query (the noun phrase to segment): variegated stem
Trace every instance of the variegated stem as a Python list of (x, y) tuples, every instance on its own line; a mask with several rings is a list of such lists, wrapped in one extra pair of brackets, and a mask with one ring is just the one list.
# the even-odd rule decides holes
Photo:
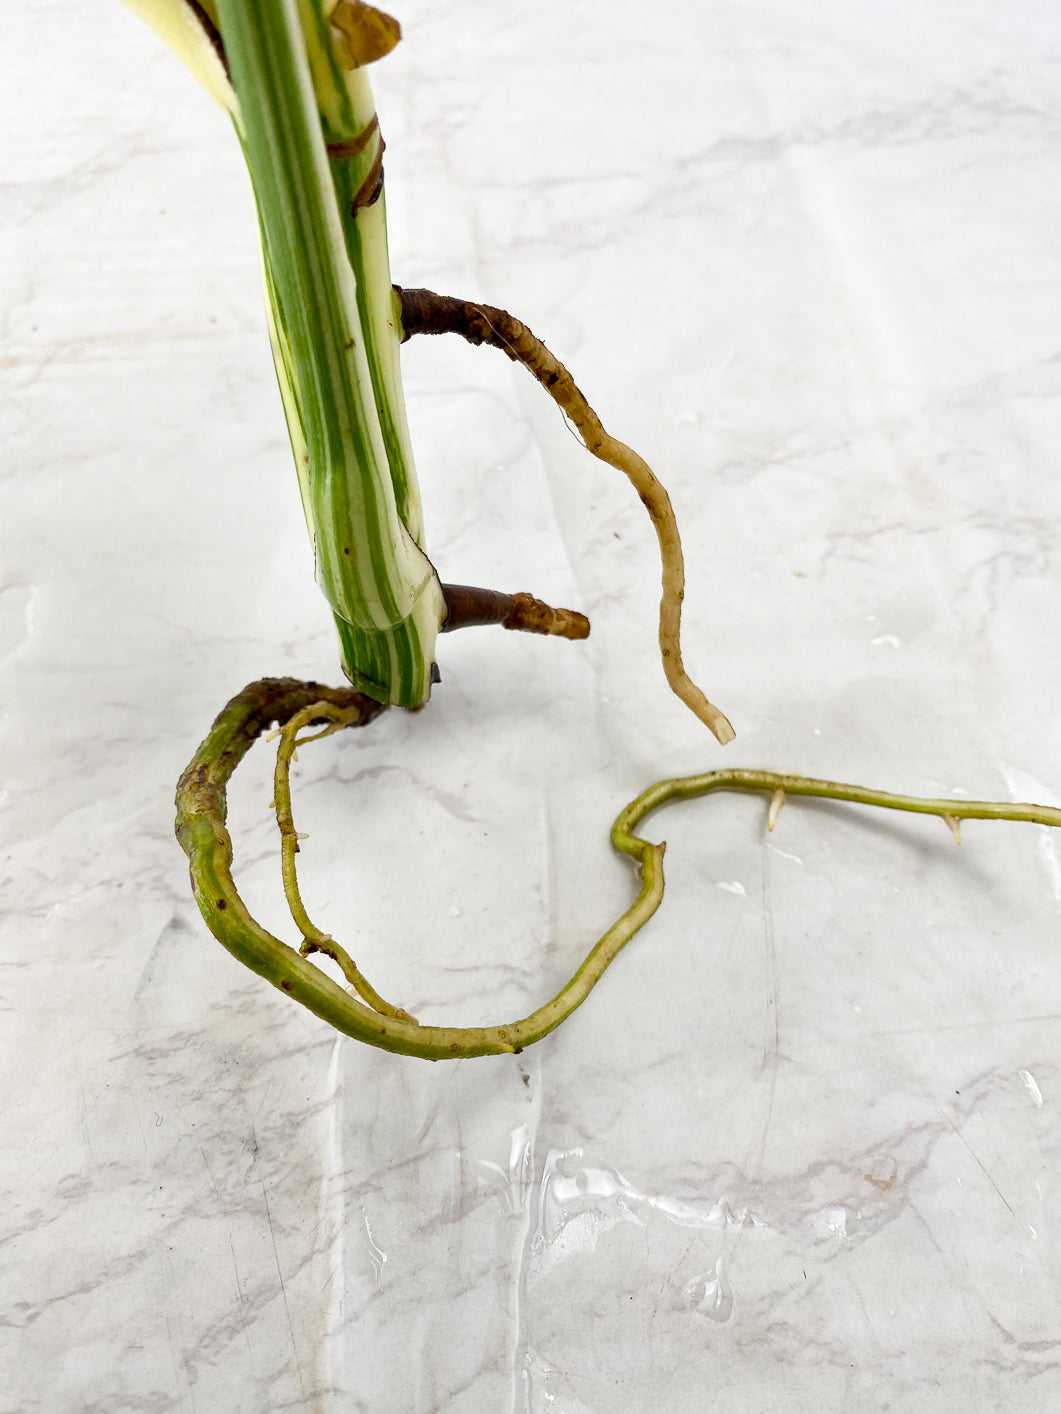
[(445, 611), (441, 585), (417, 541), (423, 531), (397, 367), (398, 335), (393, 311), (381, 190), (380, 143), (368, 81), (362, 70), (345, 76), (319, 0), (219, 0), (217, 8), (222, 40), (239, 106), (241, 136), (258, 207), (274, 351), (319, 581), (336, 617), (346, 673), (357, 687), (379, 700), (415, 707), (429, 698), (435, 638)]

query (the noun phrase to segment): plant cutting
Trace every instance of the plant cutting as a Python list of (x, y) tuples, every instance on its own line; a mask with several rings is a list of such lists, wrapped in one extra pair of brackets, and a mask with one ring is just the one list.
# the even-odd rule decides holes
[[(346, 688), (271, 678), (249, 685), (223, 709), (178, 784), (176, 833), (189, 857), (194, 894), (210, 930), (239, 960), (346, 1034), (389, 1050), (435, 1059), (515, 1052), (547, 1035), (581, 1003), (620, 950), (663, 900), (663, 847), (635, 832), (648, 813), (671, 802), (725, 789), (765, 794), (771, 830), (786, 798), (805, 795), (939, 816), (959, 841), (962, 819), (1007, 819), (1061, 826), (1061, 811), (1044, 806), (918, 798), (798, 776), (734, 768), (657, 782), (622, 810), (612, 829), (612, 843), (639, 870), (640, 891), (554, 997), (526, 1017), (490, 1028), (420, 1026), (401, 1006), (381, 997), (343, 946), (313, 923), (299, 890), (290, 767), (299, 747), (354, 726), (366, 726), (386, 708), (420, 709), (437, 681), (436, 636), (477, 623), (580, 640), (590, 631), (582, 614), (544, 604), (530, 594), (442, 584), (429, 558), (401, 386), (400, 344), (418, 334), (452, 333), (499, 350), (525, 368), (552, 397), (591, 452), (627, 476), (646, 508), (658, 538), (662, 570), (658, 646), (669, 687), (725, 746), (734, 729), (683, 669), (680, 635), (684, 572), (680, 537), (667, 493), (643, 459), (608, 434), (565, 368), (526, 326), (502, 309), (392, 285), (387, 246), (381, 134), (366, 70), (399, 42), (397, 22), (358, 0), (133, 0), (228, 113), (245, 156), (257, 206), (270, 337), (318, 579), (334, 619)], [(296, 948), (273, 936), (251, 916), (234, 885), (226, 809), (227, 782), (255, 740), (275, 725), (279, 736), (273, 790), (285, 893), (300, 942)], [(311, 960), (319, 954), (333, 959), (349, 985), (348, 991)]]

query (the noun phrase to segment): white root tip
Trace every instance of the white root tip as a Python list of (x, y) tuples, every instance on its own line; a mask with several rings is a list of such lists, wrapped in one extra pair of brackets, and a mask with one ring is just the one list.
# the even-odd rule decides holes
[(674, 692), (709, 729), (720, 744), (724, 746), (735, 739), (736, 734), (728, 719), (684, 673), (682, 668), (679, 676), (672, 678), (668, 674), (668, 680)]
[(767, 822), (768, 831), (773, 832), (778, 815), (786, 800), (786, 794), (783, 788), (779, 787), (773, 793), (769, 807)]
[(961, 835), (961, 821), (959, 817), (951, 814), (943, 814), (941, 817), (953, 836), (956, 844), (960, 846), (962, 842)]
[(711, 729), (721, 745), (725, 745), (734, 740), (736, 734), (731, 724), (725, 716), (719, 713), (711, 723)]

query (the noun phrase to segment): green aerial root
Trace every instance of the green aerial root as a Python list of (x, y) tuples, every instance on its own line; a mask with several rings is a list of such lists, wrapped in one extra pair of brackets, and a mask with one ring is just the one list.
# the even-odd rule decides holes
[[(965, 819), (1005, 820), (1061, 827), (1061, 809), (1031, 804), (922, 798), (776, 772), (733, 769), (659, 781), (622, 809), (612, 828), (612, 844), (637, 864), (642, 885), (635, 901), (597, 941), (571, 978), (551, 1000), (523, 1019), (497, 1027), (420, 1027), (406, 1012), (385, 1002), (368, 983), (344, 949), (311, 922), (300, 897), (295, 866), (299, 840), (291, 809), (290, 766), (298, 747), (349, 726), (365, 725), (384, 709), (381, 704), (354, 691), (285, 679), (264, 679), (249, 686), (226, 705), (177, 785), (177, 835), (190, 860), (193, 889), (201, 911), (213, 934), (236, 958), (345, 1034), (387, 1050), (435, 1060), (517, 1052), (548, 1035), (583, 1002), (616, 955), (657, 910), (664, 893), (663, 857), (666, 844), (646, 841), (634, 832), (646, 815), (672, 801), (695, 798), (722, 789), (769, 795), (768, 827), (772, 830), (779, 808), (789, 796), (806, 796), (938, 816), (960, 841), (959, 823)], [(231, 872), (233, 846), (226, 826), (228, 781), (250, 747), (275, 722), (280, 728), (274, 800), (281, 837), (285, 893), (303, 940), (299, 951), (273, 936), (252, 918), (237, 891)], [(354, 997), (307, 959), (315, 951), (333, 957), (358, 995)]]

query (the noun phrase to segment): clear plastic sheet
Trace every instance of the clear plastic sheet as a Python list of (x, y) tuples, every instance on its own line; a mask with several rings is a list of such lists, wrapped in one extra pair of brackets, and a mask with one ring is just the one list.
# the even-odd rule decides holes
[[(116, 3), (4, 10), (3, 371), (0, 561), (4, 1141), (0, 1155), (0, 1411), (637, 1414), (641, 1411), (1041, 1411), (1060, 1402), (1059, 844), (1038, 827), (967, 823), (959, 850), (941, 823), (793, 801), (766, 834), (766, 801), (726, 796), (666, 809), (645, 828), (668, 843), (665, 904), (569, 1024), (524, 1055), (444, 1066), (388, 1056), (341, 1039), (228, 958), (198, 920), (171, 828), (173, 784), (216, 710), (247, 681), (266, 673), (337, 679), (327, 611), (316, 589), (265, 338), (248, 188), (226, 122), (149, 33)], [(396, 279), (509, 307), (563, 358), (611, 431), (640, 450), (670, 487), (686, 540), (686, 662), (739, 732), (725, 754), (667, 693), (653, 648), (658, 575), (652, 529), (622, 478), (585, 456), (539, 388), (494, 352), (426, 339), (404, 355), (431, 554), (445, 579), (531, 592), (590, 614), (593, 637), (573, 645), (479, 629), (443, 640), (433, 704), (304, 750), (295, 787), (307, 903), (385, 994), (428, 1021), (513, 1019), (547, 997), (632, 894), (634, 879), (606, 842), (615, 812), (651, 781), (732, 761), (915, 792), (1059, 801), (1061, 301), (1057, 11), (1042, 5), (770, 5), (412, 4), (400, 48), (376, 69)], [(261, 917), (283, 927), (266, 748), (256, 748), (232, 795), (241, 884)]]

